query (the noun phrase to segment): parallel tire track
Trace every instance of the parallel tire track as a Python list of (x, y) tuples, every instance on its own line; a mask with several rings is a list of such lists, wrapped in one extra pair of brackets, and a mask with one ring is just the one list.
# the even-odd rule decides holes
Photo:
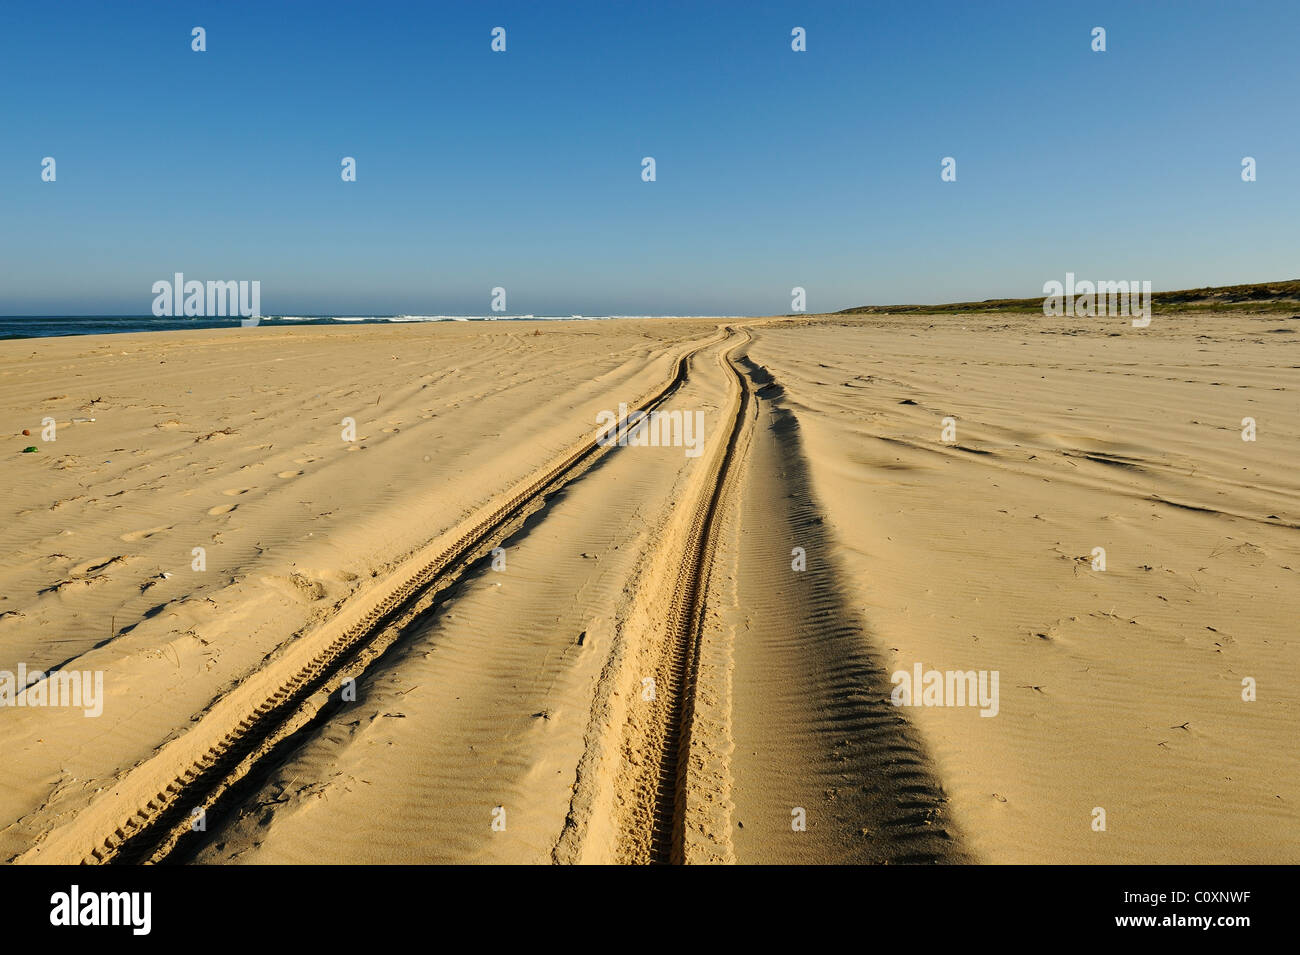
[[(373, 609), (294, 672), (258, 704), (216, 731), (227, 730), (219, 741), (142, 805), (137, 805), (110, 831), (97, 836), (83, 864), (162, 862), (190, 828), (191, 813), (216, 801), (224, 791), (246, 775), (255, 763), (312, 716), (311, 698), (325, 689), (330, 679), (363, 655), (373, 659), (432, 604), (431, 594), (449, 588), (481, 552), (506, 536), (509, 529), (607, 449), (592, 438), (477, 522), (471, 529), (416, 572), (393, 585)], [(682, 353), (670, 379), (635, 405), (628, 414), (650, 411), (668, 399), (686, 380), (690, 357), (726, 339), (726, 332)], [(618, 427), (626, 430), (626, 417)]]

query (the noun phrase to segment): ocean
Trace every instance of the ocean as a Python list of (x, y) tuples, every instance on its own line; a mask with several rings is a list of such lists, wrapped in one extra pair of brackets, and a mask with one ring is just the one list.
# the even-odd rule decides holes
[[(151, 316), (0, 316), (0, 340), (58, 336), (240, 327), (239, 318), (192, 318), (156, 317)], [(594, 320), (619, 316), (536, 316), (532, 315), (446, 316), (399, 315), (395, 316), (262, 316), (259, 325), (315, 325), (461, 321), (569, 320)]]

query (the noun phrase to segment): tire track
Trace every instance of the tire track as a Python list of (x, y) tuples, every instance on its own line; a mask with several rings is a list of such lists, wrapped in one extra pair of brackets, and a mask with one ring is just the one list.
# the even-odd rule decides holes
[[(356, 862), (460, 864), (526, 864), (546, 861), (567, 817), (592, 705), (602, 697), (596, 679), (617, 649), (619, 627), (633, 601), (630, 583), (671, 513), (669, 505), (684, 484), (681, 452), (624, 449), (601, 458), (557, 493), (502, 545), (509, 552), (510, 573), (493, 573), (485, 558), (367, 670), (353, 702), (331, 702), (284, 755), (267, 757), (208, 814), (208, 834), (188, 840), (201, 848), (191, 855), (178, 846), (170, 862), (273, 864)], [(691, 407), (713, 398), (714, 415), (726, 412), (728, 392), (712, 372), (717, 346), (693, 360), (687, 382), (660, 411)], [(486, 805), (508, 809), (509, 828), (489, 832)]]
[[(733, 714), (741, 691), (718, 684), (723, 669), (733, 676), (732, 665), (719, 665), (716, 645), (706, 646), (716, 589), (727, 591), (724, 540), (733, 503), (749, 501), (740, 491), (761, 415), (759, 398), (771, 399), (769, 375), (742, 355), (753, 336), (743, 328), (744, 338), (718, 357), (731, 389), (730, 429), (711, 462), (686, 531), (677, 573), (660, 578), (671, 595), (664, 627), (648, 635), (653, 670), (661, 679), (647, 718), (631, 717), (621, 751), (632, 766), (621, 782), (621, 861), (672, 864), (776, 860), (919, 863), (964, 861), (967, 857), (946, 813), (946, 799), (917, 735), (888, 702), (889, 682), (879, 662), (861, 646), (863, 633), (842, 599), (832, 566), (809, 579), (814, 591), (801, 601), (773, 586), (744, 593), (747, 607), (761, 608), (770, 623), (746, 633), (745, 758), (739, 766), (732, 732), (717, 725), (720, 705)], [(793, 445), (781, 439), (781, 461), (766, 453), (760, 467), (770, 499), (762, 498), (763, 519), (780, 526), (757, 526), (751, 542), (766, 565), (785, 566), (788, 541), (798, 536), (817, 555), (831, 552)], [(730, 833), (736, 773), (743, 768), (745, 819), (758, 824), (759, 853), (751, 835), (742, 852)], [(791, 846), (789, 806), (814, 805), (814, 832)], [(752, 728), (774, 728), (781, 747), (754, 760), (747, 750), (765, 746)], [(757, 797), (766, 811), (772, 785), (792, 800), (778, 812), (752, 811)], [(771, 701), (772, 712), (752, 709), (756, 699)], [(786, 838), (772, 820), (785, 817)]]
[(735, 365), (734, 353), (752, 340), (748, 331), (744, 331), (745, 338), (719, 357), (719, 364), (730, 373), (733, 399), (729, 434), (713, 472), (710, 490), (697, 507), (689, 529), (683, 562), (673, 593), (668, 616), (667, 670), (668, 674), (666, 717), (657, 739), (649, 742), (658, 776), (651, 797), (650, 859), (653, 864), (682, 863), (686, 790), (685, 783), (699, 659), (701, 626), (708, 583), (718, 536), (718, 519), (723, 501), (734, 483), (736, 457), (751, 420), (750, 409), (754, 400), (748, 380)]
[[(366, 612), (330, 641), (302, 664), (296, 662), (336, 629), (323, 626), (309, 646), (301, 646), (249, 678), (215, 704), (198, 725), (111, 786), (110, 803), (93, 804), (15, 862), (162, 863), (191, 828), (191, 818), (211, 805), (279, 744), (311, 720), (328, 700), (331, 684), (360, 674), (447, 590), (481, 556), (543, 505), (546, 499), (608, 450), (592, 437), (516, 492), (461, 532), (433, 558), (411, 572), (406, 568), (419, 563), (419, 554), (394, 573), (395, 580), (365, 598)], [(728, 338), (728, 330), (681, 353), (669, 380), (636, 403), (620, 423), (616, 437), (626, 431), (632, 415), (653, 410), (677, 391), (686, 379), (691, 356)], [(185, 760), (186, 751), (211, 743)]]

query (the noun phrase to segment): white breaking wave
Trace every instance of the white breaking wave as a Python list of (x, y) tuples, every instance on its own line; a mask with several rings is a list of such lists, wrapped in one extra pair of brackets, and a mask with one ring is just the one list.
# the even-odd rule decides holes
[(576, 314), (566, 316), (558, 315), (554, 316), (526, 314), (518, 315), (493, 314), (489, 315), (389, 315), (353, 316), (303, 316), (295, 315), (273, 316), (262, 316), (262, 322), (292, 322), (405, 323), (495, 321), (595, 321), (619, 318), (651, 318), (660, 317), (697, 318), (715, 318), (728, 316), (658, 316), (636, 315), (611, 315), (591, 316)]

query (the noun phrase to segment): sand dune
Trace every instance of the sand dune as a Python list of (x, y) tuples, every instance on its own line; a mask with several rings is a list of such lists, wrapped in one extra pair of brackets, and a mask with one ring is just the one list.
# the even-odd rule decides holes
[[(1151, 327), (1036, 316), (842, 316), (738, 321), (662, 320), (245, 329), (0, 342), (0, 410), (12, 424), (0, 566), (0, 669), (102, 671), (103, 715), (69, 707), (6, 707), (0, 745), (11, 783), (0, 796), (3, 857), (24, 862), (1294, 862), (1300, 792), (1292, 766), (1300, 664), (1287, 623), (1299, 608), (1300, 430), (1290, 408), (1300, 362), (1278, 316), (1157, 314)], [(972, 706), (893, 706), (892, 675), (924, 670), (998, 672), (996, 716)], [(665, 416), (620, 445), (597, 442), (598, 415), (624, 405)], [(638, 444), (701, 414), (701, 446)], [(56, 420), (57, 441), (39, 440), (44, 417)], [(1257, 681), (1258, 699), (1243, 701), (1243, 679)]]

